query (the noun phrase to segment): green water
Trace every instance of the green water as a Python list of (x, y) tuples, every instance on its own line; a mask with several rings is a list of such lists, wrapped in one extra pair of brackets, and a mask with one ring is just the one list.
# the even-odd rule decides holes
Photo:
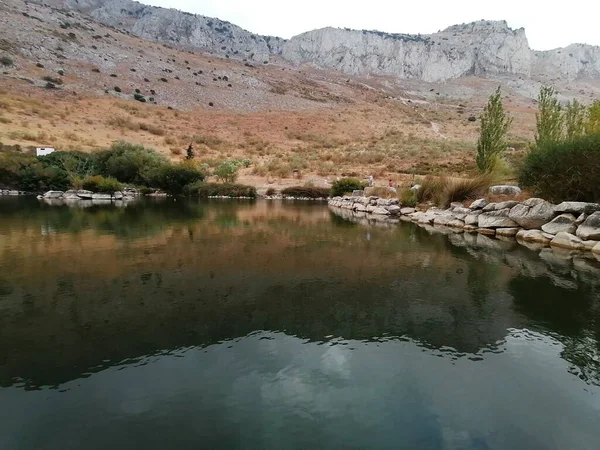
[(408, 224), (389, 226), (354, 223), (331, 212), (325, 205), (257, 202), (141, 201), (120, 209), (109, 205), (83, 208), (44, 205), (33, 199), (0, 197), (0, 449), (315, 449), (598, 449), (600, 439), (600, 264), (596, 260), (549, 250), (538, 251), (476, 235), (443, 234)]

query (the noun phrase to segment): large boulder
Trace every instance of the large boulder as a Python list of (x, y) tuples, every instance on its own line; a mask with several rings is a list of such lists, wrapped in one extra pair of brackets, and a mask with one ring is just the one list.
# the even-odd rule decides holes
[(79, 198), (77, 194), (77, 191), (73, 190), (69, 190), (64, 192), (63, 197), (65, 199), (74, 200), (72, 199), (78, 200)]
[(354, 210), (358, 212), (366, 212), (367, 208), (363, 204), (359, 203), (355, 203), (354, 206)]
[(385, 209), (392, 215), (399, 215), (401, 210), (400, 206), (392, 204), (392, 205), (387, 206)]
[(56, 191), (50, 190), (52, 191), (47, 191), (43, 196), (44, 198), (48, 198), (52, 199), (53, 198), (62, 198), (64, 194), (64, 192), (62, 191)]
[(471, 203), (472, 204), (468, 207), (471, 209), (475, 210), (482, 209), (486, 206), (487, 206), (489, 202), (485, 199), (478, 199)]
[(576, 217), (571, 214), (565, 213), (560, 215), (555, 218), (550, 222), (542, 226), (542, 231), (543, 231), (552, 235), (556, 235), (562, 232), (573, 234), (577, 231)]
[(566, 232), (559, 232), (550, 243), (551, 246), (569, 249), (576, 250), (585, 250), (585, 247), (581, 239), (574, 235)]
[(414, 213), (416, 210), (415, 208), (409, 207), (402, 207), (400, 211), (400, 212), (402, 215), (406, 215)]
[(449, 224), (451, 221), (456, 220), (454, 216), (450, 214), (442, 214), (440, 215), (436, 215), (434, 221), (434, 225), (441, 225), (445, 226)]
[(593, 214), (589, 215), (585, 221), (577, 228), (576, 234), (580, 239), (587, 240), (600, 240), (600, 212), (594, 212)]
[(390, 215), (390, 213), (386, 208), (378, 206), (376, 206), (370, 211), (368, 211), (372, 214), (377, 215)]
[(581, 214), (591, 214), (595, 212), (600, 211), (600, 204), (595, 203), (579, 202), (563, 202), (558, 205), (554, 208), (555, 212), (560, 214), (564, 213)]
[(540, 198), (531, 198), (515, 206), (511, 209), (508, 217), (525, 229), (538, 229), (553, 219), (555, 215), (554, 208), (552, 204)]
[(92, 199), (92, 198), (94, 194), (92, 191), (86, 190), (79, 190), (77, 191), (76, 192), (77, 196), (82, 199)]
[(496, 195), (501, 196), (499, 195), (510, 197), (516, 197), (521, 194), (521, 190), (518, 186), (504, 185), (498, 185), (489, 187), (489, 193), (492, 195)]
[(111, 194), (103, 193), (95, 193), (92, 195), (92, 199), (95, 200), (110, 200), (112, 199), (112, 195)]
[(503, 202), (495, 203), (490, 203), (483, 208), (483, 212), (495, 211), (503, 209), (510, 208), (509, 209), (519, 204), (519, 202), (515, 201), (507, 201)]
[[(478, 225), (479, 215), (481, 214), (470, 214), (466, 216), (465, 215), (464, 221), (466, 225), (476, 226)], [(475, 212), (481, 212), (479, 211), (472, 211)]]
[(518, 224), (509, 218), (510, 209), (503, 209), (496, 211), (492, 211), (482, 214), (478, 216), (478, 228), (509, 228), (518, 227)]

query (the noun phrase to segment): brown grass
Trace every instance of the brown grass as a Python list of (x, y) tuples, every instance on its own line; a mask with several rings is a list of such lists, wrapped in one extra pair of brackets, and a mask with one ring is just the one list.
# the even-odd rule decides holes
[(474, 178), (468, 179), (452, 179), (444, 176), (438, 177), (428, 176), (420, 183), (421, 187), (417, 192), (417, 199), (420, 203), (431, 202), (442, 208), (448, 207), (453, 202), (462, 202), (479, 198), (484, 196), (493, 181), (491, 177), (487, 175), (479, 175)]

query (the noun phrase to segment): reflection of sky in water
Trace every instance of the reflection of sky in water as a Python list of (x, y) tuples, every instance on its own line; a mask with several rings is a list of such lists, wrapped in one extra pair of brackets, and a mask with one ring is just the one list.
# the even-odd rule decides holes
[(379, 343), (337, 340), (326, 343), (311, 343), (279, 333), (260, 333), (200, 349), (191, 348), (108, 369), (53, 389), (27, 392), (25, 402), (17, 387), (1, 389), (0, 442), (3, 448), (107, 448), (149, 448), (194, 448), (201, 441), (209, 448), (379, 448), (464, 449), (596, 449), (599, 436), (600, 388), (584, 384), (566, 370), (567, 363), (558, 356), (563, 346), (550, 337), (525, 330), (512, 330), (498, 351), (480, 351), (478, 357), (458, 355), (450, 349), (430, 350), (406, 340), (383, 340)]

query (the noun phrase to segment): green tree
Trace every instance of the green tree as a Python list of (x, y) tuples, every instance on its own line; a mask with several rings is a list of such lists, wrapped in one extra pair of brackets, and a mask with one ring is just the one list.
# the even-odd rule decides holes
[(218, 165), (214, 170), (214, 175), (221, 181), (230, 183), (234, 183), (237, 179), (239, 166), (236, 161), (225, 161)]
[(563, 131), (563, 125), (564, 119), (562, 113), (562, 108), (556, 96), (556, 92), (553, 87), (542, 86), (538, 98), (538, 111), (536, 114), (536, 124), (537, 132), (535, 138), (535, 144), (538, 148), (548, 143), (558, 142), (562, 139)]
[(501, 98), (501, 91), (499, 86), (493, 95), (491, 95), (487, 104), (481, 117), (480, 136), (477, 143), (477, 152), (476, 161), (479, 171), (483, 173), (488, 173), (493, 171), (507, 146), (506, 139), (507, 132), (513, 120), (505, 114)]
[(600, 133), (600, 100), (596, 100), (588, 109), (588, 118), (586, 126), (586, 131), (591, 134), (596, 133)]
[(576, 100), (568, 102), (566, 106), (564, 116), (566, 139), (570, 140), (578, 138), (584, 135), (586, 131), (586, 125), (588, 113), (588, 109)]

